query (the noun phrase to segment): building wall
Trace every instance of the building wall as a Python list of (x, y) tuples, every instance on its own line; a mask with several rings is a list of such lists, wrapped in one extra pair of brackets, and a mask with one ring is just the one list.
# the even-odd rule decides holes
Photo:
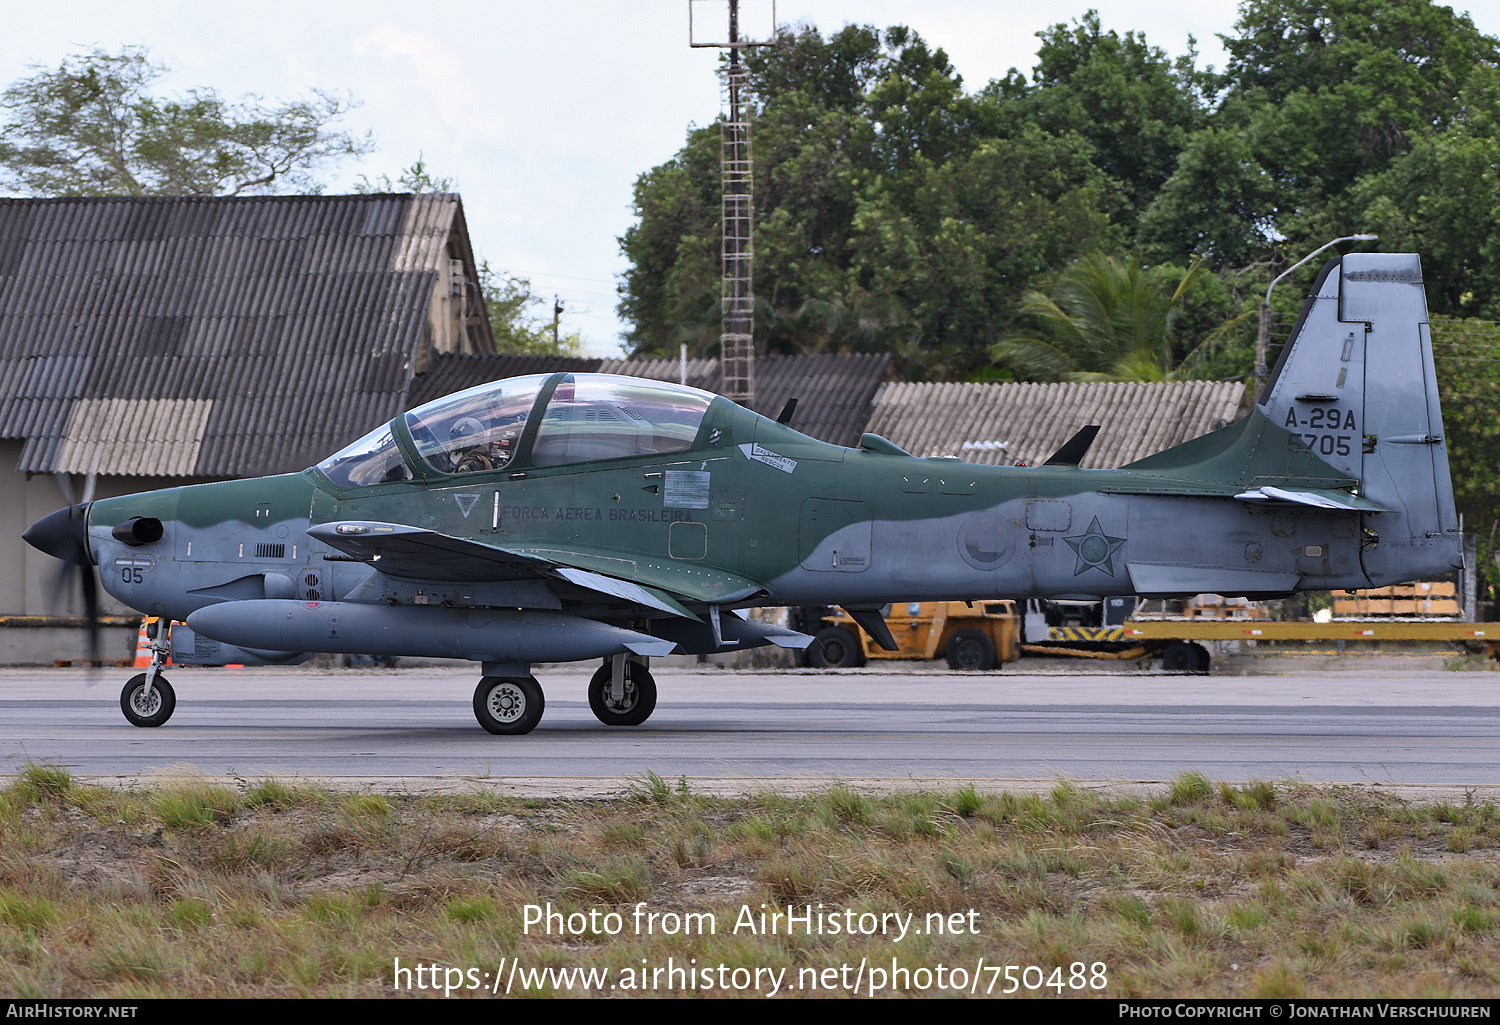
[[(24, 442), (0, 439), (0, 540), (0, 624), (9, 617), (82, 616), (84, 611), (78, 586), (69, 580), (65, 594), (55, 594), (62, 564), (25, 543), (21, 535), (30, 524), (67, 504), (58, 483), (49, 475), (27, 476), (14, 471)], [(79, 659), (87, 656), (87, 634), (82, 628), (58, 626), (0, 626), (0, 664), (50, 664), (56, 659)], [(94, 497), (111, 497), (197, 482), (187, 478), (100, 476)], [(134, 650), (134, 633), (118, 628), (105, 632), (103, 658), (128, 657)], [(135, 615), (134, 611), (120, 604), (100, 589), (100, 610), (102, 615)], [(75, 498), (81, 498), (84, 486), (83, 476), (72, 476)]]

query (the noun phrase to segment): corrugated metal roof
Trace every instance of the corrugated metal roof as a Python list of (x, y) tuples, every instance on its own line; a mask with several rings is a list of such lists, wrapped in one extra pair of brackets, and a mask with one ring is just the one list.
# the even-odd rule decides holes
[[(874, 397), (891, 372), (890, 354), (830, 354), (822, 355), (768, 355), (755, 358), (755, 401), (751, 408), (764, 416), (776, 418), (790, 397), (799, 400), (790, 426), (803, 433), (830, 443), (852, 447), (857, 446), (871, 412)], [(680, 360), (665, 359), (646, 361), (606, 361), (601, 371), (677, 382), (681, 373)], [(721, 381), (719, 360), (687, 360), (687, 384), (717, 393)]]
[(919, 456), (957, 456), (968, 462), (1007, 465), (1023, 459), (1029, 466), (1045, 461), (1084, 425), (1097, 424), (1103, 428), (1081, 465), (1087, 468), (1114, 468), (1173, 446), (1235, 420), (1245, 412), (1246, 388), (1239, 382), (1182, 381), (1178, 382), (945, 384), (899, 383), (886, 385), (876, 397), (868, 429)]
[(0, 437), (25, 439), (19, 471), (83, 470), (92, 461), (100, 473), (237, 476), (302, 469), (404, 408), (435, 287), (448, 280), (447, 246), (456, 234), (466, 263), (471, 262), (457, 195), (320, 197), (0, 199)]
[(576, 358), (541, 355), (445, 355), (432, 360), (428, 370), (414, 380), (410, 395), (410, 405), (414, 407), (438, 398), (482, 384), (501, 379), (558, 372), (596, 373), (604, 361), (598, 358)]
[[(756, 359), (756, 412), (775, 418), (791, 396), (799, 399), (791, 426), (810, 436), (839, 445), (856, 446), (870, 414), (872, 399), (890, 372), (891, 358), (888, 354), (835, 354), (800, 356), (770, 355)], [(589, 360), (539, 356), (445, 356), (435, 360), (413, 387), (414, 404), (490, 381), (528, 374), (556, 372), (619, 374), (680, 383), (716, 393), (720, 388), (720, 365), (717, 359), (688, 359), (685, 383), (680, 359), (639, 360)]]
[(85, 474), (107, 467), (115, 474), (186, 476), (194, 472), (214, 400), (174, 399), (80, 399), (75, 403), (53, 467), (58, 471)]

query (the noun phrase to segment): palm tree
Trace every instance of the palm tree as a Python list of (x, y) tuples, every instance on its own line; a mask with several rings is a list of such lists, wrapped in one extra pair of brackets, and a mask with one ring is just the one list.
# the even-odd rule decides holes
[(1107, 380), (1164, 381), (1191, 377), (1194, 357), (1229, 325), (1222, 325), (1180, 359), (1173, 358), (1180, 344), (1174, 330), (1183, 297), (1204, 270), (1198, 260), (1187, 270), (1169, 266), (1146, 269), (1134, 258), (1124, 260), (1105, 254), (1093, 254), (1076, 260), (1056, 278), (1053, 298), (1036, 291), (1025, 293), (1018, 318), (1032, 326), (1007, 334), (990, 349), (994, 359), (1033, 380)]

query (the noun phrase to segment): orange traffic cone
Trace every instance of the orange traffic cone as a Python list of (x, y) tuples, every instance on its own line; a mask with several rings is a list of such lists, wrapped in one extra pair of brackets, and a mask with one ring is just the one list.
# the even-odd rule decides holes
[[(151, 650), (150, 639), (147, 632), (149, 624), (157, 621), (157, 617), (145, 617), (143, 621), (138, 634), (137, 646), (132, 668), (143, 669), (149, 667), (151, 660)], [(169, 657), (164, 664), (173, 665)]]
[(139, 630), (136, 650), (132, 668), (142, 669), (149, 667), (151, 657), (150, 640), (147, 634), (147, 623), (152, 621), (148, 618), (143, 620)]

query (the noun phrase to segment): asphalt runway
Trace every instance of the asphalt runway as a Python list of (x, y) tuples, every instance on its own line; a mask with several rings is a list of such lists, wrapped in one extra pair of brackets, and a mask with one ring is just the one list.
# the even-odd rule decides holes
[(696, 789), (727, 792), (848, 782), (879, 787), (1073, 781), (1123, 784), (1161, 782), (1191, 768), (1226, 782), (1256, 779), (1463, 791), (1500, 788), (1500, 672), (1444, 672), (1440, 659), (1365, 659), (1287, 660), (1303, 670), (1289, 675), (1191, 677), (1052, 666), (1044, 673), (954, 674), (915, 664), (843, 672), (656, 669), (660, 698), (655, 716), (641, 728), (605, 728), (589, 712), (584, 693), (590, 666), (553, 668), (537, 673), (547, 693), (547, 714), (532, 735), (492, 737), (477, 726), (470, 707), (477, 674), (467, 668), (381, 671), (254, 670), (174, 670), (178, 711), (161, 729), (128, 726), (117, 707), (124, 670), (0, 670), (0, 771), (14, 771), (27, 761), (55, 762), (77, 775), (126, 781), (192, 771), (215, 776), (333, 777), (402, 789), (447, 789), (484, 780), (514, 792), (567, 795), (619, 793), (651, 772), (671, 781), (686, 775)]

